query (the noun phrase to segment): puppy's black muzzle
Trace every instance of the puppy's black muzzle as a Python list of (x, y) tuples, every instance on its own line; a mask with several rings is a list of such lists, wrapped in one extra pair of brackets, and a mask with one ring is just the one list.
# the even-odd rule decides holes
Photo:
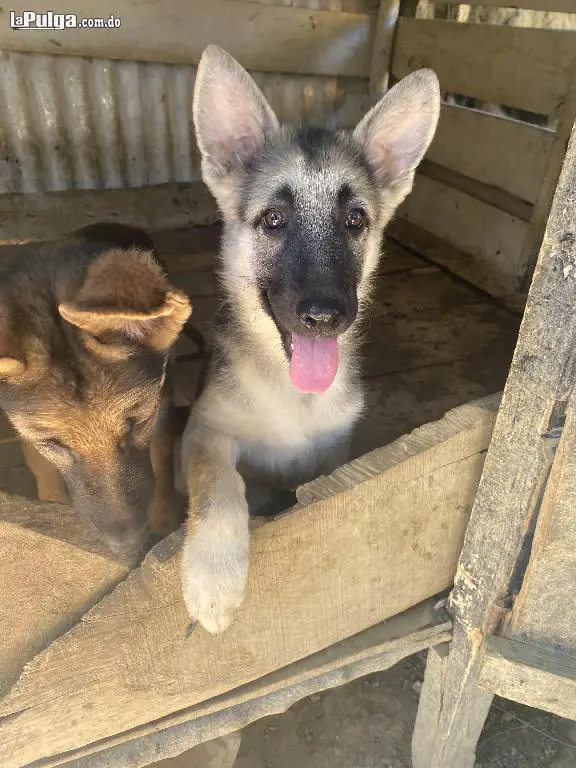
[(299, 332), (305, 335), (312, 335), (320, 337), (332, 337), (340, 335), (354, 320), (349, 317), (343, 302), (337, 299), (303, 299), (297, 306), (295, 314), (300, 327), (294, 328), (294, 332)]

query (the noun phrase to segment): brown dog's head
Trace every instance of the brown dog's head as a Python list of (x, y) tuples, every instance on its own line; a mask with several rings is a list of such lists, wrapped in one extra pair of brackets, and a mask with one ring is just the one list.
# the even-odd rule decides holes
[(159, 407), (167, 357), (191, 311), (188, 298), (171, 287), (152, 250), (109, 246), (103, 238), (92, 238), (90, 233), (64, 242), (34, 247), (0, 277), (0, 407), (4, 409), (19, 434), (57, 467), (66, 482), (75, 508), (95, 526), (100, 536), (119, 557), (131, 558), (139, 551), (146, 537), (146, 507), (151, 495), (149, 445)]

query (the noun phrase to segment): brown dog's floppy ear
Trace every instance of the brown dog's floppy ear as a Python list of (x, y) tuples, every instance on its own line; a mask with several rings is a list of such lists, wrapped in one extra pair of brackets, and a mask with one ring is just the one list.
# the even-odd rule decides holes
[(64, 319), (94, 337), (101, 337), (109, 333), (117, 334), (128, 343), (138, 344), (162, 351), (166, 350), (174, 344), (191, 312), (190, 302), (184, 294), (172, 287), (151, 252), (132, 250), (107, 250), (88, 268), (83, 284), (73, 301), (61, 303), (58, 310)]

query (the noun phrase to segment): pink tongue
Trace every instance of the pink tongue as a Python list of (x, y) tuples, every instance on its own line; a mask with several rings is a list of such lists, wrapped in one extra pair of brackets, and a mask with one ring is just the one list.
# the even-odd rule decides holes
[(338, 368), (339, 359), (338, 354), (338, 343), (336, 339), (323, 339), (306, 337), (292, 334), (292, 355), (290, 363), (290, 376), (292, 384), (301, 391), (307, 393), (315, 393), (327, 391), (334, 379)]

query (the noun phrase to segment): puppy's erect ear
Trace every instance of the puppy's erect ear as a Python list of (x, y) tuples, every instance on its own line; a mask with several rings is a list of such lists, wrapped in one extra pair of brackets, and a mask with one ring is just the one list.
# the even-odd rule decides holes
[(167, 350), (176, 340), (191, 312), (191, 306), (187, 297), (172, 287), (151, 252), (134, 249), (128, 250), (107, 250), (93, 262), (88, 269), (82, 286), (74, 299), (59, 305), (60, 315), (68, 322), (96, 338), (111, 334), (118, 336), (128, 344), (137, 344), (161, 351)]
[(264, 143), (266, 133), (278, 129), (278, 120), (261, 92), (249, 74), (227, 53), (216, 45), (209, 45), (203, 52), (198, 68), (194, 90), (193, 113), (197, 141), (202, 157), (202, 168), (204, 179), (210, 188), (233, 171), (241, 169)]
[(403, 198), (411, 189), (415, 170), (429, 147), (435, 132), (440, 112), (440, 90), (437, 75), (431, 69), (421, 69), (405, 77), (385, 94), (360, 122), (354, 131), (354, 138), (359, 142), (379, 184), (396, 192)]

